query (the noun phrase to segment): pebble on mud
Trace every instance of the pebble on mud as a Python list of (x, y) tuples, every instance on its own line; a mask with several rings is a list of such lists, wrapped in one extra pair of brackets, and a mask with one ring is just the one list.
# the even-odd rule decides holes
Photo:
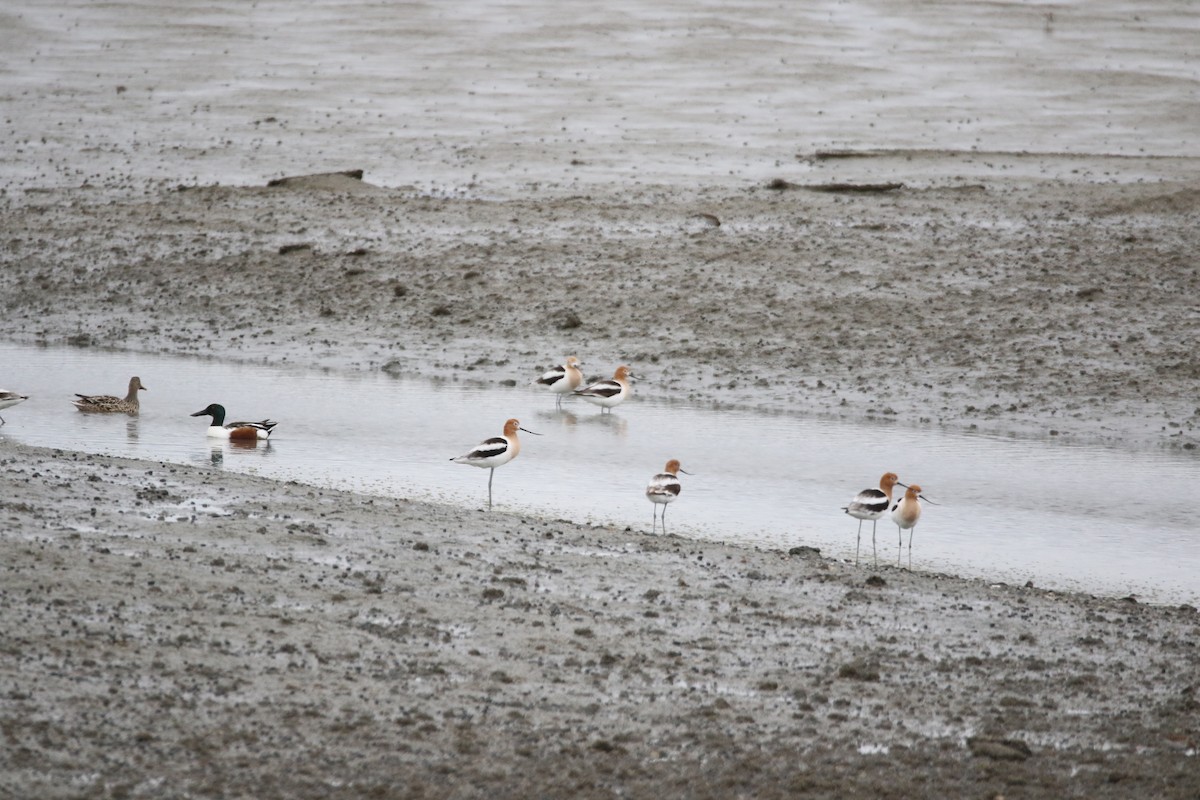
[(1024, 761), (1033, 755), (1032, 751), (1025, 742), (1014, 739), (1006, 739), (1000, 740), (971, 737), (967, 739), (968, 748), (975, 757), (985, 757), (998, 760)]
[(877, 665), (860, 658), (839, 666), (837, 674), (839, 678), (869, 682), (879, 682), (881, 676)]

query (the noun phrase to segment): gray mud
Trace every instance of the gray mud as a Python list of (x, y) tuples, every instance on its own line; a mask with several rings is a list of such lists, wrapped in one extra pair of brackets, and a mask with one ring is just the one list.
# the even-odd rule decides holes
[(3, 514), (3, 756), (0, 785), (12, 797), (712, 797), (1196, 797), (1196, 644), (1200, 623), (1194, 608), (1166, 608), (888, 569), (876, 574), (806, 553), (771, 552), (343, 493), (203, 469), (6, 446), (2, 450)]

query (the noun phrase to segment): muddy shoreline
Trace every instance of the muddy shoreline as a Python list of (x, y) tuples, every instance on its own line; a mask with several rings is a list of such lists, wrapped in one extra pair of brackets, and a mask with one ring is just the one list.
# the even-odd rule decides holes
[(1194, 652), (1200, 620), (1193, 607), (1160, 607), (885, 568), (876, 573), (799, 550), (789, 554), (352, 494), (198, 468), (42, 450), (3, 443), (4, 519), (4, 764), (0, 779), (7, 795), (34, 797), (383, 797), (570, 796), (809, 797), (953, 795), (1051, 797), (1193, 797), (1198, 789)]

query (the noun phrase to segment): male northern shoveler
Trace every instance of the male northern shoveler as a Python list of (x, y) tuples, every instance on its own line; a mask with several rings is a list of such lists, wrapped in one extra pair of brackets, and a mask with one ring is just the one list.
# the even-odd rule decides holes
[(506, 420), (502, 436), (489, 438), (477, 445), (467, 453), (449, 460), (457, 463), (490, 469), (488, 486), (489, 500), (488, 508), (492, 509), (492, 483), (495, 468), (506, 464), (518, 456), (521, 446), (517, 431), (524, 431), (533, 435), (542, 435), (520, 427), (519, 421), (515, 418)]
[(139, 377), (135, 376), (130, 379), (127, 394), (124, 398), (108, 395), (90, 395), (76, 394), (77, 400), (72, 401), (78, 410), (85, 413), (124, 413), (132, 415), (139, 413), (140, 406), (137, 392), (148, 389), (141, 382)]
[(207, 437), (221, 438), (244, 441), (249, 440), (267, 439), (277, 423), (267, 419), (256, 422), (247, 422), (243, 421), (224, 423), (226, 412), (225, 408), (219, 404), (211, 404), (204, 409), (189, 415), (195, 417), (207, 415), (211, 417), (210, 425), (207, 430)]
[[(893, 506), (891, 513), (891, 519), (897, 524), (900, 546), (903, 547), (903, 530), (910, 529), (909, 550), (909, 558), (911, 567), (911, 550), (913, 533), (922, 511), (920, 499), (933, 504), (921, 494), (922, 488), (917, 484), (907, 486), (904, 497)], [(898, 552), (897, 566), (900, 564), (900, 557)]]
[[(27, 400), (28, 396), (21, 395), (15, 392), (4, 390), (0, 390), (0, 410), (9, 408)], [(0, 425), (6, 424), (4, 419), (0, 416)]]
[(602, 407), (602, 414), (604, 409), (609, 410), (623, 402), (631, 393), (630, 379), (634, 377), (627, 366), (622, 365), (617, 368), (612, 379), (597, 382), (582, 389), (575, 390), (574, 394), (581, 397), (587, 401)]
[(583, 381), (583, 375), (580, 369), (581, 363), (575, 356), (567, 357), (565, 364), (549, 369), (532, 383), (543, 387), (556, 394), (556, 408), (561, 406), (563, 395), (577, 390)]
[(666, 464), (663, 472), (653, 476), (645, 491), (646, 496), (652, 503), (652, 532), (656, 530), (658, 517), (657, 510), (658, 506), (662, 505), (662, 512), (661, 516), (664, 535), (665, 533), (665, 516), (667, 505), (677, 499), (681, 491), (681, 483), (676, 473), (691, 474), (681, 468), (679, 459), (671, 459)]
[(856, 565), (858, 564), (861, 541), (861, 527), (864, 520), (873, 521), (872, 534), (873, 553), (877, 564), (876, 542), (875, 537), (877, 521), (887, 514), (892, 504), (893, 487), (897, 485), (903, 486), (895, 473), (887, 472), (881, 477), (878, 488), (865, 489), (856, 495), (849, 505), (843, 508), (844, 512), (859, 520), (858, 531), (858, 544), (856, 548)]

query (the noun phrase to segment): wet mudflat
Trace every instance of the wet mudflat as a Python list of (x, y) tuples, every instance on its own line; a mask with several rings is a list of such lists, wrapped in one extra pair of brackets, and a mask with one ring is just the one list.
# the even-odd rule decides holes
[(671, 791), (699, 797), (949, 793), (1186, 797), (1197, 791), (1194, 679), (1197, 612), (890, 569), (876, 573), (809, 555), (646, 535), (621, 529), (339, 492), (202, 468), (3, 446), (4, 516), (4, 787), (24, 796), (446, 797), (547, 794), (591, 797)]
[[(1109, 2), (1047, 12), (1019, 4), (604, 4), (565, 22), (558, 2), (474, 8), (356, 4), (95, 3), (8, 3), (0, 37), (6, 55), (0, 294), (6, 342), (208, 357), (218, 362), (395, 375), (496, 388), (575, 353), (598, 375), (623, 362), (655, 376), (638, 390), (648, 407), (675, 403), (902, 430), (1121, 446), (1183, 463), (1197, 451), (1194, 344), (1198, 213), (1193, 12), (1185, 4)], [(24, 797), (971, 796), (1196, 797), (1195, 608), (1049, 591), (998, 575), (968, 580), (927, 568), (868, 570), (765, 544), (647, 536), (634, 526), (502, 507), (491, 515), (449, 503), (244, 474), (203, 460), (186, 464), (23, 445), (14, 434), (0, 442), (1, 794)], [(1108, 476), (1111, 506), (1135, 506), (1137, 483), (1121, 469)], [(842, 461), (851, 492), (877, 479), (882, 465)], [(266, 186), (275, 177), (364, 169), (363, 180), (332, 176)], [(464, 429), (450, 457), (492, 430)], [(112, 391), (128, 374), (70, 390)]]

